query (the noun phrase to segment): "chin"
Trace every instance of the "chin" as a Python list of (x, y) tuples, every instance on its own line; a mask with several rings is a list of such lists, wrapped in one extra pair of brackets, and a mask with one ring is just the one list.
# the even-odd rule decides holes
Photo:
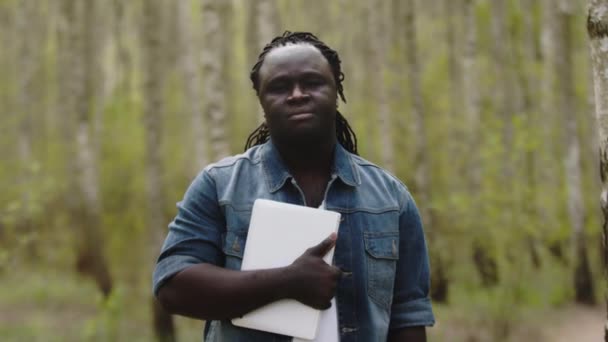
[(287, 145), (299, 148), (310, 147), (322, 145), (331, 140), (332, 140), (332, 136), (316, 131), (312, 132), (308, 131), (309, 132), (300, 131), (302, 132), (294, 132), (290, 134), (286, 134), (281, 141)]

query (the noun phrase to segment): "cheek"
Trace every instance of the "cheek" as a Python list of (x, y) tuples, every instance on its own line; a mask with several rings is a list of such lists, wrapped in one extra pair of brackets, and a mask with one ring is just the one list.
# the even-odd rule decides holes
[(278, 97), (274, 96), (267, 96), (262, 99), (259, 102), (261, 106), (265, 111), (270, 110), (275, 107), (279, 104), (279, 100)]

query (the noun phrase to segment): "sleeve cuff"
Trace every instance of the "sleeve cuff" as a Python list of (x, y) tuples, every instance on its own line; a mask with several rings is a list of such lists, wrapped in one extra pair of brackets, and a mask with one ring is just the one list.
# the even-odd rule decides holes
[(153, 292), (156, 297), (161, 286), (165, 284), (172, 276), (186, 268), (196, 264), (200, 264), (202, 261), (196, 258), (191, 256), (181, 255), (172, 255), (163, 259), (158, 262), (154, 271), (153, 278)]
[(415, 300), (393, 305), (392, 309), (391, 320), (389, 328), (391, 330), (414, 326), (433, 326), (435, 323), (435, 319), (432, 310), (431, 302), (429, 298), (421, 298)]

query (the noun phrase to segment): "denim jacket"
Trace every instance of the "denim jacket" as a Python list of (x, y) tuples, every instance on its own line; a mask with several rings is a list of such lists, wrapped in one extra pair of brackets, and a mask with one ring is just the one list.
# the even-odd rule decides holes
[[(413, 199), (404, 185), (396, 178), (377, 166), (345, 150), (340, 144), (336, 144), (331, 176), (324, 198), (326, 209), (342, 213), (334, 256), (334, 264), (344, 272), (338, 284), (336, 295), (340, 341), (386, 342), (389, 330), (412, 326), (427, 326), (435, 324), (429, 296), (429, 264), (425, 239), (419, 214)], [(240, 271), (253, 202), (261, 198), (301, 205), (306, 203), (301, 190), (283, 162), (275, 146), (270, 142), (254, 147), (242, 154), (224, 159), (205, 168), (190, 185), (182, 201), (178, 203), (178, 213), (169, 226), (169, 231), (159, 256), (153, 278), (154, 294), (174, 274), (194, 264), (209, 263)], [(208, 321), (205, 330), (205, 342), (223, 341), (291, 341), (288, 337), (234, 326), (228, 321)]]

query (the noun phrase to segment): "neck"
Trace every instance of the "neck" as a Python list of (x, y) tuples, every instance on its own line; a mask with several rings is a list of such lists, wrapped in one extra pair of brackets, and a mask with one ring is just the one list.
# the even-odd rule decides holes
[(336, 141), (331, 139), (330, 141), (318, 143), (313, 145), (309, 144), (302, 145), (284, 144), (277, 143), (275, 145), (287, 167), (295, 175), (308, 174), (313, 173), (330, 175)]

